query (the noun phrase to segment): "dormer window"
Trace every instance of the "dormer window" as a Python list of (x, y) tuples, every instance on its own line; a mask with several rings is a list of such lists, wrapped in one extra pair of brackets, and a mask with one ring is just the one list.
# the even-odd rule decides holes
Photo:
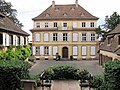
[(63, 16), (67, 16), (67, 13), (64, 13)]
[(112, 43), (111, 42), (111, 37), (108, 37), (108, 44)]
[(45, 23), (45, 28), (48, 28), (48, 23)]
[(47, 13), (45, 16), (46, 17), (50, 17), (50, 14)]
[(80, 16), (85, 16), (85, 14), (84, 13), (80, 13)]
[(71, 10), (75, 10), (74, 6), (73, 8), (72, 6)]
[(120, 45), (120, 36), (118, 36), (118, 45)]

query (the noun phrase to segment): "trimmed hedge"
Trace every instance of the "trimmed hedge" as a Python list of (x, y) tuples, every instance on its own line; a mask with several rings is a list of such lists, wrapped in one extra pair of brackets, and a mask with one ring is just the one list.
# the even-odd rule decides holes
[(25, 62), (18, 60), (5, 60), (7, 61), (1, 60), (0, 63), (0, 90), (20, 90), (21, 88), (21, 84), (20, 80), (22, 79), (26, 79), (29, 78), (28, 64)]
[(72, 66), (66, 65), (59, 65), (61, 66), (56, 66), (50, 67), (45, 70), (44, 69), (45, 74), (45, 78), (56, 80), (63, 79), (72, 79), (77, 80), (82, 79), (86, 80), (84, 79), (88, 79), (88, 74), (90, 73), (86, 70), (85, 69), (81, 70)]
[(107, 90), (119, 90), (120, 88), (120, 61), (118, 60), (114, 61), (110, 61), (105, 64), (105, 82)]

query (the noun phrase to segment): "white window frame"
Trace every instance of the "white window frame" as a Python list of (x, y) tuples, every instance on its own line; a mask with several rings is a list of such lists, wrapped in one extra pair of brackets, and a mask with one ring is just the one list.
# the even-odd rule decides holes
[(82, 22), (81, 25), (81, 27), (86, 27), (86, 22)]
[(77, 22), (73, 22), (73, 28), (77, 28)]
[(90, 49), (90, 54), (91, 56), (95, 56), (96, 54), (96, 47), (95, 46), (91, 46)]
[(68, 41), (68, 33), (63, 33), (63, 41)]
[(91, 41), (95, 41), (96, 39), (96, 34), (95, 33), (91, 33)]
[(57, 55), (55, 54), (58, 53), (58, 47), (57, 46), (53, 46), (53, 56)]
[(87, 47), (86, 46), (82, 46), (82, 51), (81, 49), (82, 55), (82, 56), (86, 56), (87, 54)]
[(44, 55), (49, 55), (49, 46), (45, 46), (44, 49)]
[(54, 22), (53, 25), (54, 28), (57, 28), (58, 26), (57, 22)]
[(55, 41), (58, 41), (58, 33), (53, 33), (53, 39), (51, 40)]
[(35, 41), (38, 42), (40, 41), (40, 35), (41, 34), (37, 33), (35, 35)]
[(45, 24), (45, 28), (49, 28), (49, 23), (47, 21)]
[(82, 42), (88, 41), (87, 40), (87, 34), (86, 33), (82, 33), (82, 37), (80, 38), (82, 38)]
[(78, 34), (77, 33), (73, 33), (73, 41), (78, 41)]
[(48, 42), (49, 40), (49, 34), (48, 33), (44, 33), (44, 42)]
[(36, 46), (35, 55), (38, 55), (39, 57), (40, 53), (40, 46)]
[(77, 46), (73, 46), (73, 56), (77, 56), (78, 54), (78, 47)]
[(40, 28), (40, 23), (36, 23), (36, 28)]
[(95, 23), (94, 22), (90, 22), (90, 27), (95, 27)]

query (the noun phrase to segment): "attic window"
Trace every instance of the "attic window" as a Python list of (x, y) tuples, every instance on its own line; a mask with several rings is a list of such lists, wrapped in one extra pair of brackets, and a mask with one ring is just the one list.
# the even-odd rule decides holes
[(67, 13), (64, 13), (63, 16), (67, 16)]
[(50, 14), (47, 13), (45, 16), (46, 17), (50, 17)]
[(71, 10), (75, 10), (74, 6), (73, 8), (72, 6)]
[(55, 11), (59, 11), (59, 8), (55, 8)]
[(85, 16), (85, 14), (84, 13), (80, 13), (80, 16)]

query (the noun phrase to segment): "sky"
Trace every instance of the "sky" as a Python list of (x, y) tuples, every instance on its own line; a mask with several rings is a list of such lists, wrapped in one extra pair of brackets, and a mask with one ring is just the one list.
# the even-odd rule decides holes
[[(53, 0), (4, 0), (7, 2), (12, 2), (10, 3), (14, 6), (12, 7), (17, 10), (17, 17), (20, 22), (23, 23), (24, 26), (23, 29), (24, 30), (30, 34), (32, 33), (29, 30), (33, 28), (33, 23), (32, 18), (36, 17), (37, 16), (41, 13), (47, 8), (51, 5)], [(98, 23), (98, 25), (104, 24), (105, 15), (106, 17), (108, 14), (108, 16), (112, 15), (115, 10), (119, 15), (120, 13), (120, 0), (78, 0), (79, 5), (81, 6), (93, 15), (99, 18)], [(75, 0), (54, 0), (55, 2), (55, 4), (75, 4)], [(30, 35), (29, 40), (31, 40), (31, 36)]]

